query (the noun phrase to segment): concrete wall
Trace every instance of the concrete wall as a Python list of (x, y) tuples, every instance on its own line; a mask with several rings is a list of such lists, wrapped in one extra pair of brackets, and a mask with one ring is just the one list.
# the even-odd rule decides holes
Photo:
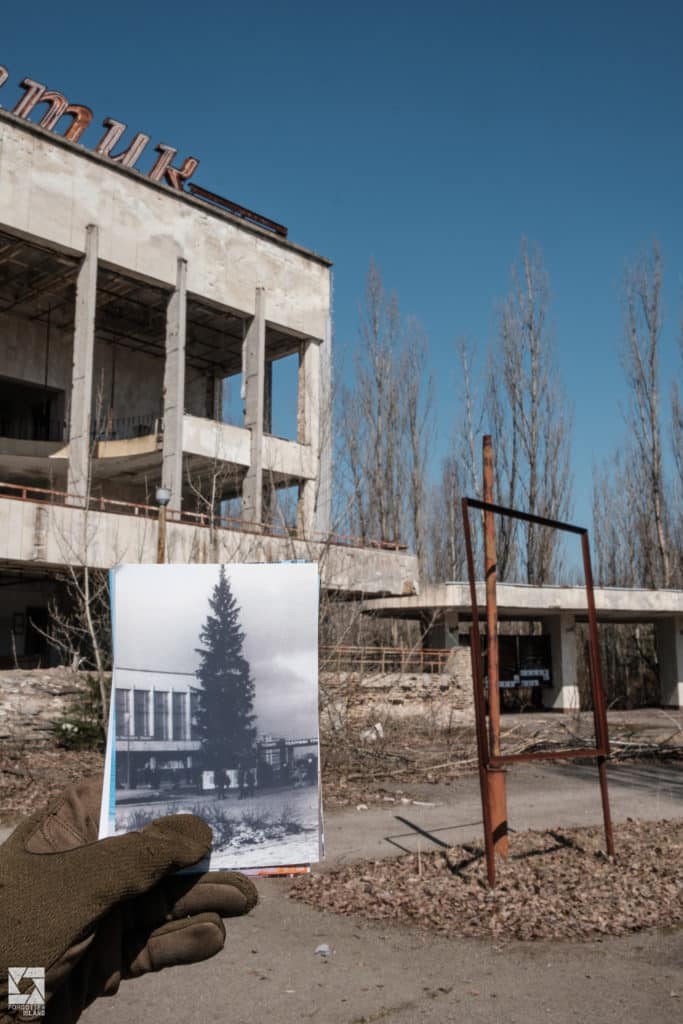
[[(250, 433), (247, 429), (187, 415), (183, 418), (183, 449), (186, 453), (199, 455), (209, 459), (223, 460), (242, 466), (250, 466)], [(306, 479), (315, 476), (311, 447), (269, 436), (264, 436), (263, 451), (263, 469)]]
[[(99, 420), (106, 416), (112, 400), (112, 377), (114, 382), (112, 414), (114, 420), (151, 415), (160, 416), (162, 409), (162, 395), (164, 366), (163, 359), (101, 341), (96, 339), (94, 356), (92, 417), (99, 413)], [(102, 408), (98, 411), (98, 392), (101, 388)]]
[(34, 748), (54, 744), (52, 723), (63, 715), (86, 688), (86, 673), (72, 672), (64, 668), (55, 668), (47, 670), (22, 671), (18, 670), (0, 671), (0, 740), (16, 740)]
[[(51, 327), (49, 334), (45, 324), (0, 313), (0, 375), (31, 383), (64, 391), (67, 411), (71, 395), (73, 346), (71, 335)], [(124, 418), (144, 415), (155, 410), (159, 413), (162, 401), (163, 360), (99, 341), (95, 343), (93, 385), (93, 414), (96, 410), (97, 392), (101, 387), (104, 412), (109, 409), (112, 391), (112, 372), (115, 380), (113, 418)]]
[[(0, 561), (55, 567), (81, 562), (85, 551), (90, 566), (108, 569), (119, 562), (156, 562), (157, 524), (155, 519), (93, 511), (86, 514), (77, 508), (0, 498)], [(288, 538), (281, 538), (230, 530), (211, 530), (182, 523), (169, 522), (167, 534), (167, 561), (172, 562), (272, 562), (285, 559), (319, 561), (324, 586), (331, 589), (370, 594), (405, 592), (417, 586), (417, 560), (412, 554), (319, 544)]]
[(446, 671), (442, 673), (374, 673), (364, 675), (352, 672), (321, 672), (320, 684), (321, 696), (321, 714), (323, 727), (332, 732), (348, 728), (360, 730), (377, 722), (384, 724), (391, 719), (412, 719), (424, 727), (442, 728), (459, 723), (471, 723), (474, 719), (473, 693), (470, 654), (469, 649), (455, 648), (450, 656)]
[(656, 645), (659, 662), (660, 681), (662, 698), (662, 704), (668, 707), (679, 708), (683, 707), (683, 615), (678, 615), (666, 620), (657, 622), (655, 628)]
[(0, 312), (0, 374), (40, 386), (46, 386), (66, 392), (67, 406), (71, 388), (72, 337), (52, 327), (49, 332), (50, 344), (47, 352), (47, 328), (45, 324), (15, 317)]
[(324, 262), (249, 226), (243, 226), (220, 213), (127, 170), (0, 111), (0, 172), (3, 186), (0, 195), (0, 222), (16, 232), (41, 239), (65, 251), (84, 253), (86, 226), (97, 223), (99, 230), (99, 258), (112, 266), (170, 287), (175, 287), (178, 257), (188, 259), (187, 291), (250, 315), (254, 314), (256, 287), (265, 286), (268, 292), (268, 321), (310, 337), (325, 339), (330, 303), (330, 273)]

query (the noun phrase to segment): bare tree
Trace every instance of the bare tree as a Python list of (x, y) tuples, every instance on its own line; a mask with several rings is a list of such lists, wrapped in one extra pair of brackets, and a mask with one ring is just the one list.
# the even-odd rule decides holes
[[(481, 431), (483, 412), (481, 397), (473, 379), (473, 366), (476, 355), (475, 348), (464, 337), (457, 340), (456, 347), (459, 369), (458, 420), (453, 431), (449, 453), (442, 463), (440, 478), (432, 488), (430, 494), (430, 547), (429, 572), (433, 580), (446, 580), (462, 579), (466, 574), (466, 560), (460, 503), (463, 496), (478, 496), (480, 492), (480, 461), (477, 457), (477, 438)], [(480, 548), (480, 539), (475, 520), (474, 543), (476, 559)]]
[[(501, 503), (520, 507), (537, 515), (561, 519), (568, 518), (571, 497), (570, 450), (571, 417), (557, 369), (548, 318), (549, 286), (540, 251), (522, 240), (519, 262), (512, 269), (512, 289), (500, 312), (498, 343), (490, 364), (488, 404), (489, 430), (493, 437), (497, 463), (497, 491)], [(499, 567), (502, 577), (517, 568), (528, 583), (541, 584), (548, 582), (562, 571), (562, 555), (559, 537), (554, 532), (528, 523), (514, 535), (501, 532)], [(519, 552), (519, 565), (515, 566), (516, 544)]]
[(460, 478), (460, 466), (455, 453), (450, 453), (443, 461), (439, 480), (433, 484), (429, 492), (429, 550), (428, 575), (431, 580), (438, 581), (462, 579), (465, 573), (465, 552), (460, 509), (460, 500), (465, 489)]
[(641, 585), (655, 587), (671, 585), (673, 570), (670, 546), (670, 526), (666, 508), (665, 483), (662, 453), (659, 372), (659, 348), (663, 321), (662, 292), (663, 265), (659, 245), (655, 242), (650, 253), (642, 253), (627, 271), (625, 279), (625, 335), (622, 360), (629, 388), (629, 395), (625, 418), (630, 431), (629, 474), (635, 485), (632, 496), (636, 508), (639, 546), (638, 565)]
[(92, 473), (99, 437), (104, 429), (103, 381), (100, 380), (95, 396), (92, 436), (88, 452), (85, 493), (78, 507), (71, 510), (71, 523), (76, 526), (75, 532), (58, 523), (59, 506), (55, 505), (51, 510), (55, 520), (55, 535), (66, 568), (56, 576), (62, 585), (62, 601), (52, 598), (48, 607), (50, 623), (47, 638), (63, 659), (76, 669), (86, 666), (94, 666), (97, 680), (102, 728), (106, 730), (108, 720), (109, 688), (107, 673), (111, 666), (111, 627), (109, 593), (109, 575), (106, 570), (94, 568), (91, 563), (92, 546), (97, 534), (97, 514), (92, 507)]
[[(676, 571), (677, 584), (681, 585), (683, 581), (683, 396), (680, 390), (678, 381), (674, 381), (672, 388), (671, 414), (672, 418), (672, 445), (676, 477), (674, 491), (677, 499), (673, 504), (676, 511), (672, 517), (671, 527), (677, 564)], [(682, 323), (678, 340), (681, 372), (683, 370), (683, 325)]]
[(426, 564), (427, 541), (424, 509), (426, 498), (426, 485), (429, 451), (431, 440), (431, 422), (433, 391), (432, 380), (427, 370), (427, 338), (418, 322), (411, 318), (407, 323), (401, 362), (405, 423), (405, 430), (409, 447), (408, 455), (409, 467), (408, 510), (409, 520), (419, 566), (423, 568)]
[(359, 345), (354, 362), (355, 386), (341, 388), (337, 470), (346, 476), (337, 483), (348, 492), (349, 528), (364, 540), (376, 538), (399, 542), (410, 532), (419, 556), (425, 557), (425, 534), (422, 510), (431, 417), (431, 387), (427, 370), (427, 342), (423, 331), (413, 319), (402, 325), (396, 296), (386, 294), (379, 269), (371, 262), (367, 277), (365, 302), (361, 317)]
[(614, 457), (602, 466), (593, 469), (593, 543), (596, 567), (596, 581), (603, 586), (635, 586), (641, 582), (639, 568), (639, 536), (641, 530), (638, 495), (640, 483), (631, 471), (630, 459), (618, 452)]

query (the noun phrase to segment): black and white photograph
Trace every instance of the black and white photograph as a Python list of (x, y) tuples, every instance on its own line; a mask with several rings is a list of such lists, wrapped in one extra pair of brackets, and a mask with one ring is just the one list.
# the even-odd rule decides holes
[(110, 783), (115, 799), (105, 792), (105, 804), (114, 810), (105, 827), (108, 835), (138, 829), (161, 815), (191, 812), (204, 818), (213, 830), (213, 853), (198, 868), (244, 869), (301, 865), (319, 860), (321, 838), (320, 815), (317, 660), (318, 575), (315, 564), (283, 563), (236, 565), (125, 565), (113, 570), (114, 699)]

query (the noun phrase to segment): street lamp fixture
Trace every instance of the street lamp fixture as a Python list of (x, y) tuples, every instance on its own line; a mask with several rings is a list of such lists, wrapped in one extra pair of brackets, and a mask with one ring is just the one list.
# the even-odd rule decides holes
[(161, 486), (157, 488), (155, 496), (159, 509), (158, 532), (157, 563), (165, 563), (166, 522), (166, 510), (171, 498), (171, 491), (167, 488)]

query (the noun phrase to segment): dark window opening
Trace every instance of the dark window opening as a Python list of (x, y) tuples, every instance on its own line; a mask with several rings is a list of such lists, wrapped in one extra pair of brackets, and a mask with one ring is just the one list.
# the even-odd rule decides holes
[(154, 738), (162, 740), (168, 739), (168, 692), (164, 691), (154, 691)]
[(149, 737), (149, 690), (134, 690), (134, 720), (135, 726), (134, 731), (134, 735), (138, 737)]
[(130, 698), (130, 691), (117, 688), (115, 691), (116, 699), (115, 709), (116, 733), (116, 737), (126, 737), (130, 735), (129, 725), (130, 707), (129, 696)]
[(0, 377), (0, 436), (20, 440), (47, 441), (62, 442), (65, 436), (64, 409), (64, 392), (62, 391), (11, 379), (6, 377)]
[(187, 721), (186, 694), (174, 692), (172, 701), (173, 705), (173, 739), (178, 740), (187, 739)]

